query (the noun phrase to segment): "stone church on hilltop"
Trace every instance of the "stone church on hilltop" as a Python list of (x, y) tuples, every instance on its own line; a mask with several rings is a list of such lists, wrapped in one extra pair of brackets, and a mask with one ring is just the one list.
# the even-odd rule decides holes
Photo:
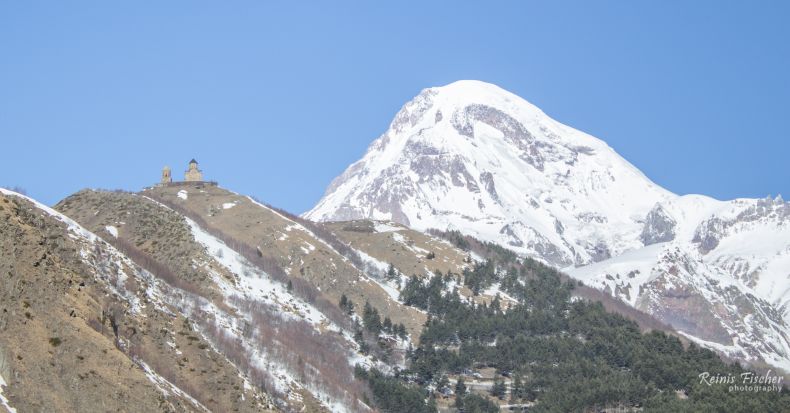
[[(184, 182), (203, 182), (203, 176), (202, 172), (198, 167), (198, 162), (194, 158), (188, 163), (188, 168), (185, 172)], [(172, 177), (171, 170), (168, 166), (165, 166), (162, 171), (161, 184), (169, 184), (173, 183)]]

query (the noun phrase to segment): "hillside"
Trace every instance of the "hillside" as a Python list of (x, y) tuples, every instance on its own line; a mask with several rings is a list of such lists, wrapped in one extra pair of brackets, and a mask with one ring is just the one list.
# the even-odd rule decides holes
[[(515, 406), (547, 409), (555, 405), (574, 410), (578, 407), (710, 406), (712, 393), (694, 384), (698, 367), (722, 373), (740, 371), (679, 338), (670, 327), (531, 259), (521, 259), (510, 250), (454, 232), (421, 232), (390, 222), (360, 220), (327, 224), (313, 223), (211, 184), (197, 183), (156, 186), (139, 192), (83, 190), (59, 202), (56, 211), (7, 191), (3, 199), (3, 264), (17, 281), (5, 284), (3, 292), (19, 308), (4, 312), (0, 350), (3, 403), (17, 410), (92, 410), (99, 403), (108, 406), (137, 401), (148, 411), (451, 411), (456, 402), (482, 409)], [(567, 388), (538, 378), (571, 353), (574, 358), (560, 364), (586, 383), (585, 396), (564, 404), (556, 404)], [(592, 382), (590, 374), (638, 383), (615, 394), (600, 380)], [(756, 398), (753, 407), (783, 404), (786, 393), (773, 392)], [(542, 355), (523, 349), (523, 337), (554, 350)], [(667, 346), (659, 362), (642, 353), (645, 345)], [(458, 381), (467, 381), (470, 392), (462, 397), (450, 390)], [(670, 382), (682, 397), (662, 397)], [(718, 396), (724, 404), (736, 401), (738, 395)], [(606, 335), (606, 353), (595, 343)], [(85, 380), (85, 386), (73, 387), (74, 380)], [(610, 327), (621, 330), (612, 341)], [(656, 367), (663, 364), (674, 366), (671, 371)]]
[(179, 208), (183, 213), (203, 221), (209, 226), (244, 245), (256, 249), (269, 258), (290, 278), (305, 280), (323, 294), (329, 302), (337, 303), (343, 293), (356, 303), (375, 302), (377, 308), (397, 323), (403, 323), (409, 332), (419, 332), (425, 320), (424, 314), (398, 304), (395, 297), (373, 279), (368, 277), (365, 270), (369, 264), (335, 240), (331, 233), (302, 220), (252, 199), (215, 186), (207, 186), (202, 188), (156, 187), (145, 190), (141, 194)]
[[(282, 407), (288, 410), (299, 406), (332, 410), (363, 411), (364, 387), (352, 377), (355, 363), (386, 369), (403, 364), (408, 340), (416, 344), (425, 321), (424, 312), (399, 303), (398, 284), (386, 278), (387, 264), (373, 257), (382, 248), (377, 241), (354, 243), (359, 231), (351, 231), (343, 241), (330, 230), (216, 186), (196, 183), (155, 187), (136, 193), (84, 190), (64, 199), (55, 207), (139, 260), (157, 269), (157, 274), (190, 293), (192, 303), (179, 302), (179, 311), (198, 321), (198, 329), (217, 350), (231, 359), (245, 376), (253, 377), (277, 399), (288, 401)], [(405, 228), (400, 229), (419, 240), (420, 245), (435, 249), (436, 259), (426, 260), (424, 251), (417, 249), (406, 250), (397, 261), (398, 274), (411, 271), (419, 260), (442, 264), (442, 270), (463, 271), (465, 253), (448, 243)], [(402, 336), (383, 339), (356, 326), (367, 302), (392, 328), (403, 326)], [(351, 311), (337, 306), (342, 298), (355, 305)], [(438, 269), (430, 265), (420, 270), (421, 276)]]
[(144, 411), (234, 411), (257, 412), (270, 411), (271, 403), (267, 395), (247, 385), (227, 358), (212, 349), (200, 335), (195, 333), (193, 321), (183, 316), (166, 301), (178, 292), (138, 265), (116, 249), (68, 218), (23, 196), (0, 189), (0, 299), (3, 308), (0, 317), (0, 373), (5, 386), (0, 393), (16, 411), (127, 411), (130, 405)]

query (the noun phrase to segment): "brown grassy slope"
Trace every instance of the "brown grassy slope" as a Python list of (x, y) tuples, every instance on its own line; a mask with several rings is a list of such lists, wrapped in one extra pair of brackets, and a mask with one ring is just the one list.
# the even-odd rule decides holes
[[(467, 254), (463, 251), (442, 240), (433, 237), (398, 224), (365, 220), (333, 222), (324, 224), (329, 228), (342, 240), (354, 248), (362, 251), (374, 258), (385, 263), (393, 265), (399, 272), (408, 276), (413, 275), (421, 276), (437, 271), (459, 273), (467, 266)], [(429, 253), (435, 254), (435, 258), (429, 259)]]
[[(128, 291), (141, 301), (141, 313), (132, 312), (128, 300), (122, 299), (109, 288), (121, 272), (136, 274), (136, 269), (111, 265), (88, 265), (76, 255), (84, 246), (66, 234), (63, 224), (17, 197), (0, 197), (0, 290), (2, 312), (0, 318), (0, 347), (9, 362), (6, 393), (19, 411), (199, 411), (200, 407), (168, 390), (166, 395), (152, 383), (135, 360), (142, 360), (159, 374), (212, 410), (231, 411), (267, 411), (265, 396), (241, 389), (243, 384), (236, 371), (222, 356), (206, 348), (204, 342), (191, 334), (181, 334), (190, 323), (182, 317), (161, 311), (146, 300), (146, 280), (131, 278), (114, 288)], [(101, 258), (109, 255), (110, 247), (98, 241), (96, 247), (88, 250), (88, 260), (94, 264), (105, 263)]]
[(64, 227), (43, 216), (29, 204), (16, 198), (0, 195), (0, 292), (2, 311), (0, 318), (0, 347), (9, 364), (4, 375), (9, 385), (5, 393), (18, 411), (91, 411), (100, 408), (116, 411), (127, 411), (132, 404), (149, 411), (188, 411), (195, 408), (181, 400), (164, 398), (138, 367), (105, 336), (88, 326), (88, 319), (98, 320), (102, 305), (97, 298), (105, 293), (77, 257), (75, 244), (65, 235)]
[(174, 282), (210, 299), (215, 298), (218, 294), (215, 286), (206, 272), (193, 268), (192, 260), (202, 255), (202, 248), (194, 243), (190, 229), (179, 214), (162, 207), (141, 196), (130, 193), (87, 190), (82, 190), (62, 200), (54, 208), (75, 220), (94, 233), (112, 242), (114, 238), (107, 227), (116, 227), (118, 237), (127, 248), (141, 253), (168, 268), (179, 279)]
[[(239, 319), (241, 324), (247, 323), (235, 308), (238, 303), (228, 302), (223, 294), (219, 293), (212, 274), (216, 274), (231, 284), (238, 284), (237, 276), (216, 261), (206, 249), (194, 239), (192, 232), (183, 215), (144, 196), (116, 191), (99, 191), (85, 190), (70, 196), (59, 203), (56, 208), (74, 217), (81, 223), (115, 245), (122, 244), (122, 250), (133, 250), (132, 256), (140, 263), (154, 263), (156, 276), (175, 284), (196, 296), (204, 298), (222, 310), (227, 316)], [(238, 331), (226, 331), (218, 325), (214, 314), (196, 311), (195, 320), (197, 326), (222, 354), (226, 354), (249, 377), (255, 377), (254, 382), (272, 390), (270, 378), (266, 378), (267, 373), (256, 370), (258, 364), (255, 358), (227, 339)], [(280, 330), (279, 337), (273, 341), (263, 340), (255, 345), (267, 348), (267, 352), (273, 354), (293, 337), (283, 335), (292, 322), (285, 326), (279, 316), (262, 316), (253, 321), (254, 328), (263, 331), (274, 329)], [(312, 395), (302, 389), (292, 389), (300, 395), (296, 398), (278, 394), (293, 410), (320, 411)], [(300, 345), (292, 345), (291, 352), (317, 369), (331, 355), (305, 351), (309, 343), (305, 339)], [(327, 333), (320, 348), (329, 352), (338, 337), (336, 333)], [(298, 318), (303, 316), (286, 302), (282, 302), (281, 307), (273, 310), (277, 314), (289, 312)], [(110, 225), (117, 228), (118, 239), (105, 229)], [(345, 318), (335, 303), (330, 303), (330, 307)], [(309, 336), (317, 341), (322, 337)], [(338, 350), (337, 355), (346, 354)]]
[[(307, 280), (315, 286), (333, 303), (337, 303), (342, 293), (360, 305), (367, 300), (395, 323), (403, 323), (414, 336), (418, 336), (425, 320), (424, 314), (412, 308), (404, 306), (394, 300), (379, 286), (367, 277), (349, 260), (291, 219), (265, 206), (258, 204), (247, 198), (218, 187), (198, 185), (182, 187), (156, 187), (145, 190), (140, 194), (171, 203), (199, 216), (209, 225), (274, 259), (289, 276)], [(178, 191), (187, 191), (187, 200), (178, 197)], [(223, 207), (232, 204), (230, 208)]]

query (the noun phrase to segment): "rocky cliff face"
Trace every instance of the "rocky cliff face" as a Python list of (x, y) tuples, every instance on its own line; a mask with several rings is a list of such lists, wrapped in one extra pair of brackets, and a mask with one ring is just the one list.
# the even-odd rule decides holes
[(339, 221), (353, 219), (389, 219), (420, 229), (455, 229), (549, 263), (640, 308), (645, 309), (704, 344), (747, 361), (762, 360), (790, 370), (789, 312), (790, 288), (790, 228), (787, 224), (788, 204), (779, 199), (719, 201), (698, 195), (678, 196), (656, 185), (600, 140), (554, 121), (530, 103), (493, 85), (475, 81), (461, 81), (442, 87), (426, 89), (401, 109), (386, 132), (371, 144), (366, 154), (332, 182), (322, 200), (304, 216), (318, 221)]

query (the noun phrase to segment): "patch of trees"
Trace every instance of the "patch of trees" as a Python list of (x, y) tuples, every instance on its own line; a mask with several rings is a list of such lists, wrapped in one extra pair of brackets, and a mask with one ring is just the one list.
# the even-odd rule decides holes
[(451, 275), (446, 279), (439, 274), (436, 274), (428, 280), (427, 284), (415, 275), (411, 276), (402, 289), (400, 293), (400, 299), (404, 304), (425, 310), (431, 312), (442, 312), (444, 308), (438, 308), (447, 304), (447, 301), (443, 299), (442, 295)]
[(497, 269), (493, 260), (487, 260), (484, 262), (475, 264), (472, 269), (468, 269), (464, 270), (464, 285), (471, 289), (474, 295), (479, 295), (482, 291), (498, 281)]
[(346, 314), (351, 315), (353, 314), (355, 306), (352, 300), (348, 299), (348, 297), (344, 294), (342, 294), (340, 299), (339, 301), (339, 305), (340, 309), (344, 311)]
[[(404, 340), (408, 338), (407, 330), (402, 323), (397, 324), (393, 323), (389, 317), (385, 317), (382, 321), (379, 311), (368, 302), (366, 300), (361, 316), (356, 319), (357, 324), (354, 327), (354, 339), (359, 347), (359, 351), (363, 354), (371, 354), (381, 360), (385, 361), (390, 361), (393, 354), (395, 342), (385, 335), (396, 336)], [(338, 306), (349, 315), (354, 315), (355, 309), (355, 304), (342, 293)]]
[(356, 377), (366, 381), (368, 384), (373, 396), (373, 401), (380, 411), (386, 413), (434, 413), (437, 411), (435, 406), (428, 402), (428, 392), (416, 386), (406, 384), (402, 381), (395, 377), (388, 376), (373, 368), (368, 371), (357, 365), (355, 371)]
[(436, 229), (428, 229), (428, 233), (432, 235), (437, 237), (442, 238), (448, 241), (456, 247), (464, 251), (470, 251), (470, 244), (466, 237), (461, 232), (456, 230), (452, 230), (444, 231)]
[(466, 413), (499, 413), (500, 411), (499, 406), (491, 401), (477, 394), (469, 393), (461, 398), (460, 409)]
[[(497, 302), (476, 305), (464, 300), (454, 291), (445, 294), (447, 277), (437, 273), (426, 283), (410, 280), (403, 292), (405, 302), (428, 311), (429, 316), (418, 347), (411, 354), (408, 376), (424, 386), (438, 385), (446, 374), (462, 374), (478, 367), (494, 367), (500, 374), (513, 377), (512, 393), (508, 395), (501, 376), (495, 380), (491, 394), (502, 399), (508, 396), (515, 402), (537, 401), (534, 411), (576, 411), (617, 407), (665, 411), (667, 405), (675, 411), (718, 411), (734, 409), (744, 411), (780, 411), (790, 404), (788, 391), (755, 393), (727, 392), (726, 385), (714, 389), (698, 381), (700, 372), (738, 376), (743, 370), (737, 365), (724, 364), (713, 352), (691, 345), (686, 350), (678, 338), (660, 331), (642, 332), (636, 323), (620, 315), (607, 312), (602, 304), (582, 300), (570, 301), (575, 284), (562, 279), (558, 273), (528, 260), (523, 264), (515, 263), (503, 278), (512, 277), (508, 290), (519, 302), (503, 312)], [(468, 410), (467, 395), (456, 401)], [(689, 398), (678, 398), (675, 391), (683, 391)], [(486, 407), (475, 404), (475, 408), (485, 412)]]
[(511, 250), (494, 243), (488, 242), (483, 242), (478, 240), (473, 237), (467, 236), (456, 230), (450, 230), (446, 231), (435, 229), (429, 229), (427, 232), (432, 235), (446, 240), (458, 248), (465, 251), (474, 253), (482, 257), (489, 259), (493, 259), (499, 263), (513, 262), (518, 260), (518, 255)]

